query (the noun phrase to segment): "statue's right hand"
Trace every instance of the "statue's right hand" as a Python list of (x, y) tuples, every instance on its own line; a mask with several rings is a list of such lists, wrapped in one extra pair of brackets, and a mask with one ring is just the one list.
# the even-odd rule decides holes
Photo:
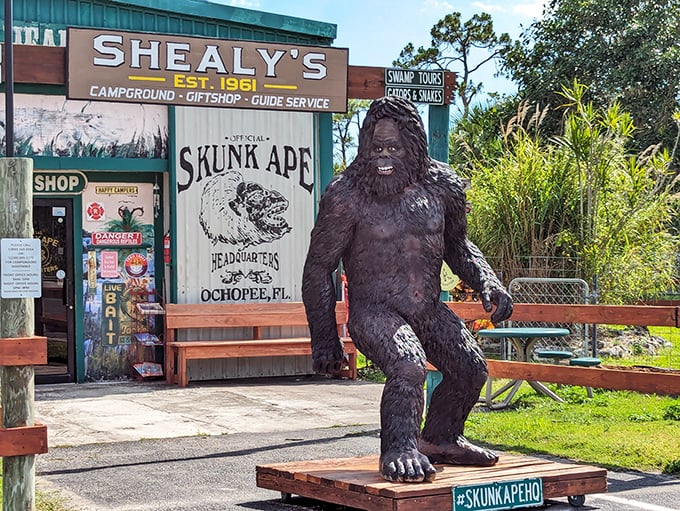
[(318, 349), (313, 351), (313, 369), (315, 373), (322, 374), (337, 375), (341, 371), (343, 363), (347, 358), (341, 350), (338, 358), (337, 350), (331, 349)]

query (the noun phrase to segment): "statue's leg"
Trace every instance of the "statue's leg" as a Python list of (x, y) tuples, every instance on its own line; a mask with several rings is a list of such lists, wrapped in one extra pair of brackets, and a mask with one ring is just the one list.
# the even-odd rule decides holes
[(433, 318), (417, 328), (429, 361), (442, 373), (442, 380), (437, 386), (432, 394), (429, 409), (419, 443), (419, 448), (433, 463), (442, 463), (486, 466), (495, 464), (499, 458), (492, 451), (473, 445), (463, 435), (464, 423), (477, 400), (488, 375), (486, 363), (481, 351), (471, 334), (460, 320), (442, 303)]
[(437, 472), (426, 456), (418, 452), (417, 445), (423, 410), (423, 387), (426, 371), (426, 361), (424, 351), (411, 327), (399, 315), (385, 309), (372, 308), (367, 312), (355, 304), (351, 310), (349, 324), (350, 335), (358, 349), (385, 373), (386, 379), (381, 402), (381, 445), (380, 468), (381, 475), (388, 481), (411, 482), (432, 481)]

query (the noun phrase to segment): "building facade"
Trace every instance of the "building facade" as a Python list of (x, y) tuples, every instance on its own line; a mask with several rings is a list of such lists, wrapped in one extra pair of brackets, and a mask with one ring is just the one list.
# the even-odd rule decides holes
[[(347, 51), (330, 47), (336, 35), (336, 25), (192, 0), (15, 0), (13, 20), (14, 60), (14, 156), (33, 158), (34, 236), (41, 239), (43, 293), (35, 302), (36, 334), (48, 337), (48, 366), (35, 368), (37, 382), (82, 382), (152, 375), (162, 363), (162, 351), (154, 340), (162, 334), (162, 303), (262, 302), (300, 300), (300, 280), (318, 196), (332, 175), (332, 113), (346, 108)], [(205, 379), (311, 373), (310, 360), (293, 358), (202, 362), (190, 367), (191, 379)], [(0, 152), (7, 155), (4, 135)]]

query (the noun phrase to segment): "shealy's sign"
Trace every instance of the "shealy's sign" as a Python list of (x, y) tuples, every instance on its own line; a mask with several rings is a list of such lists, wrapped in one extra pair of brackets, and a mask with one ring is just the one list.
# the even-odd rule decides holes
[(68, 28), (68, 98), (75, 99), (204, 106), (323, 112), (346, 112), (348, 49), (213, 39), (203, 39), (179, 36)]

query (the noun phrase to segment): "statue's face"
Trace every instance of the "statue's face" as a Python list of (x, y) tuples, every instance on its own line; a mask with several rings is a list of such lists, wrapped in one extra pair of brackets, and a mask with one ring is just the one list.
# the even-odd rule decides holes
[(375, 166), (375, 170), (379, 175), (386, 176), (392, 175), (396, 167), (398, 171), (403, 169), (403, 160), (406, 156), (406, 152), (403, 146), (397, 124), (393, 120), (387, 119), (381, 119), (376, 124), (370, 149), (371, 161)]
[(380, 120), (376, 123), (371, 141), (366, 154), (366, 163), (360, 178), (366, 190), (370, 193), (383, 196), (400, 193), (411, 183), (411, 168), (414, 162), (409, 162), (408, 153), (402, 138), (397, 124), (394, 120), (385, 118)]

